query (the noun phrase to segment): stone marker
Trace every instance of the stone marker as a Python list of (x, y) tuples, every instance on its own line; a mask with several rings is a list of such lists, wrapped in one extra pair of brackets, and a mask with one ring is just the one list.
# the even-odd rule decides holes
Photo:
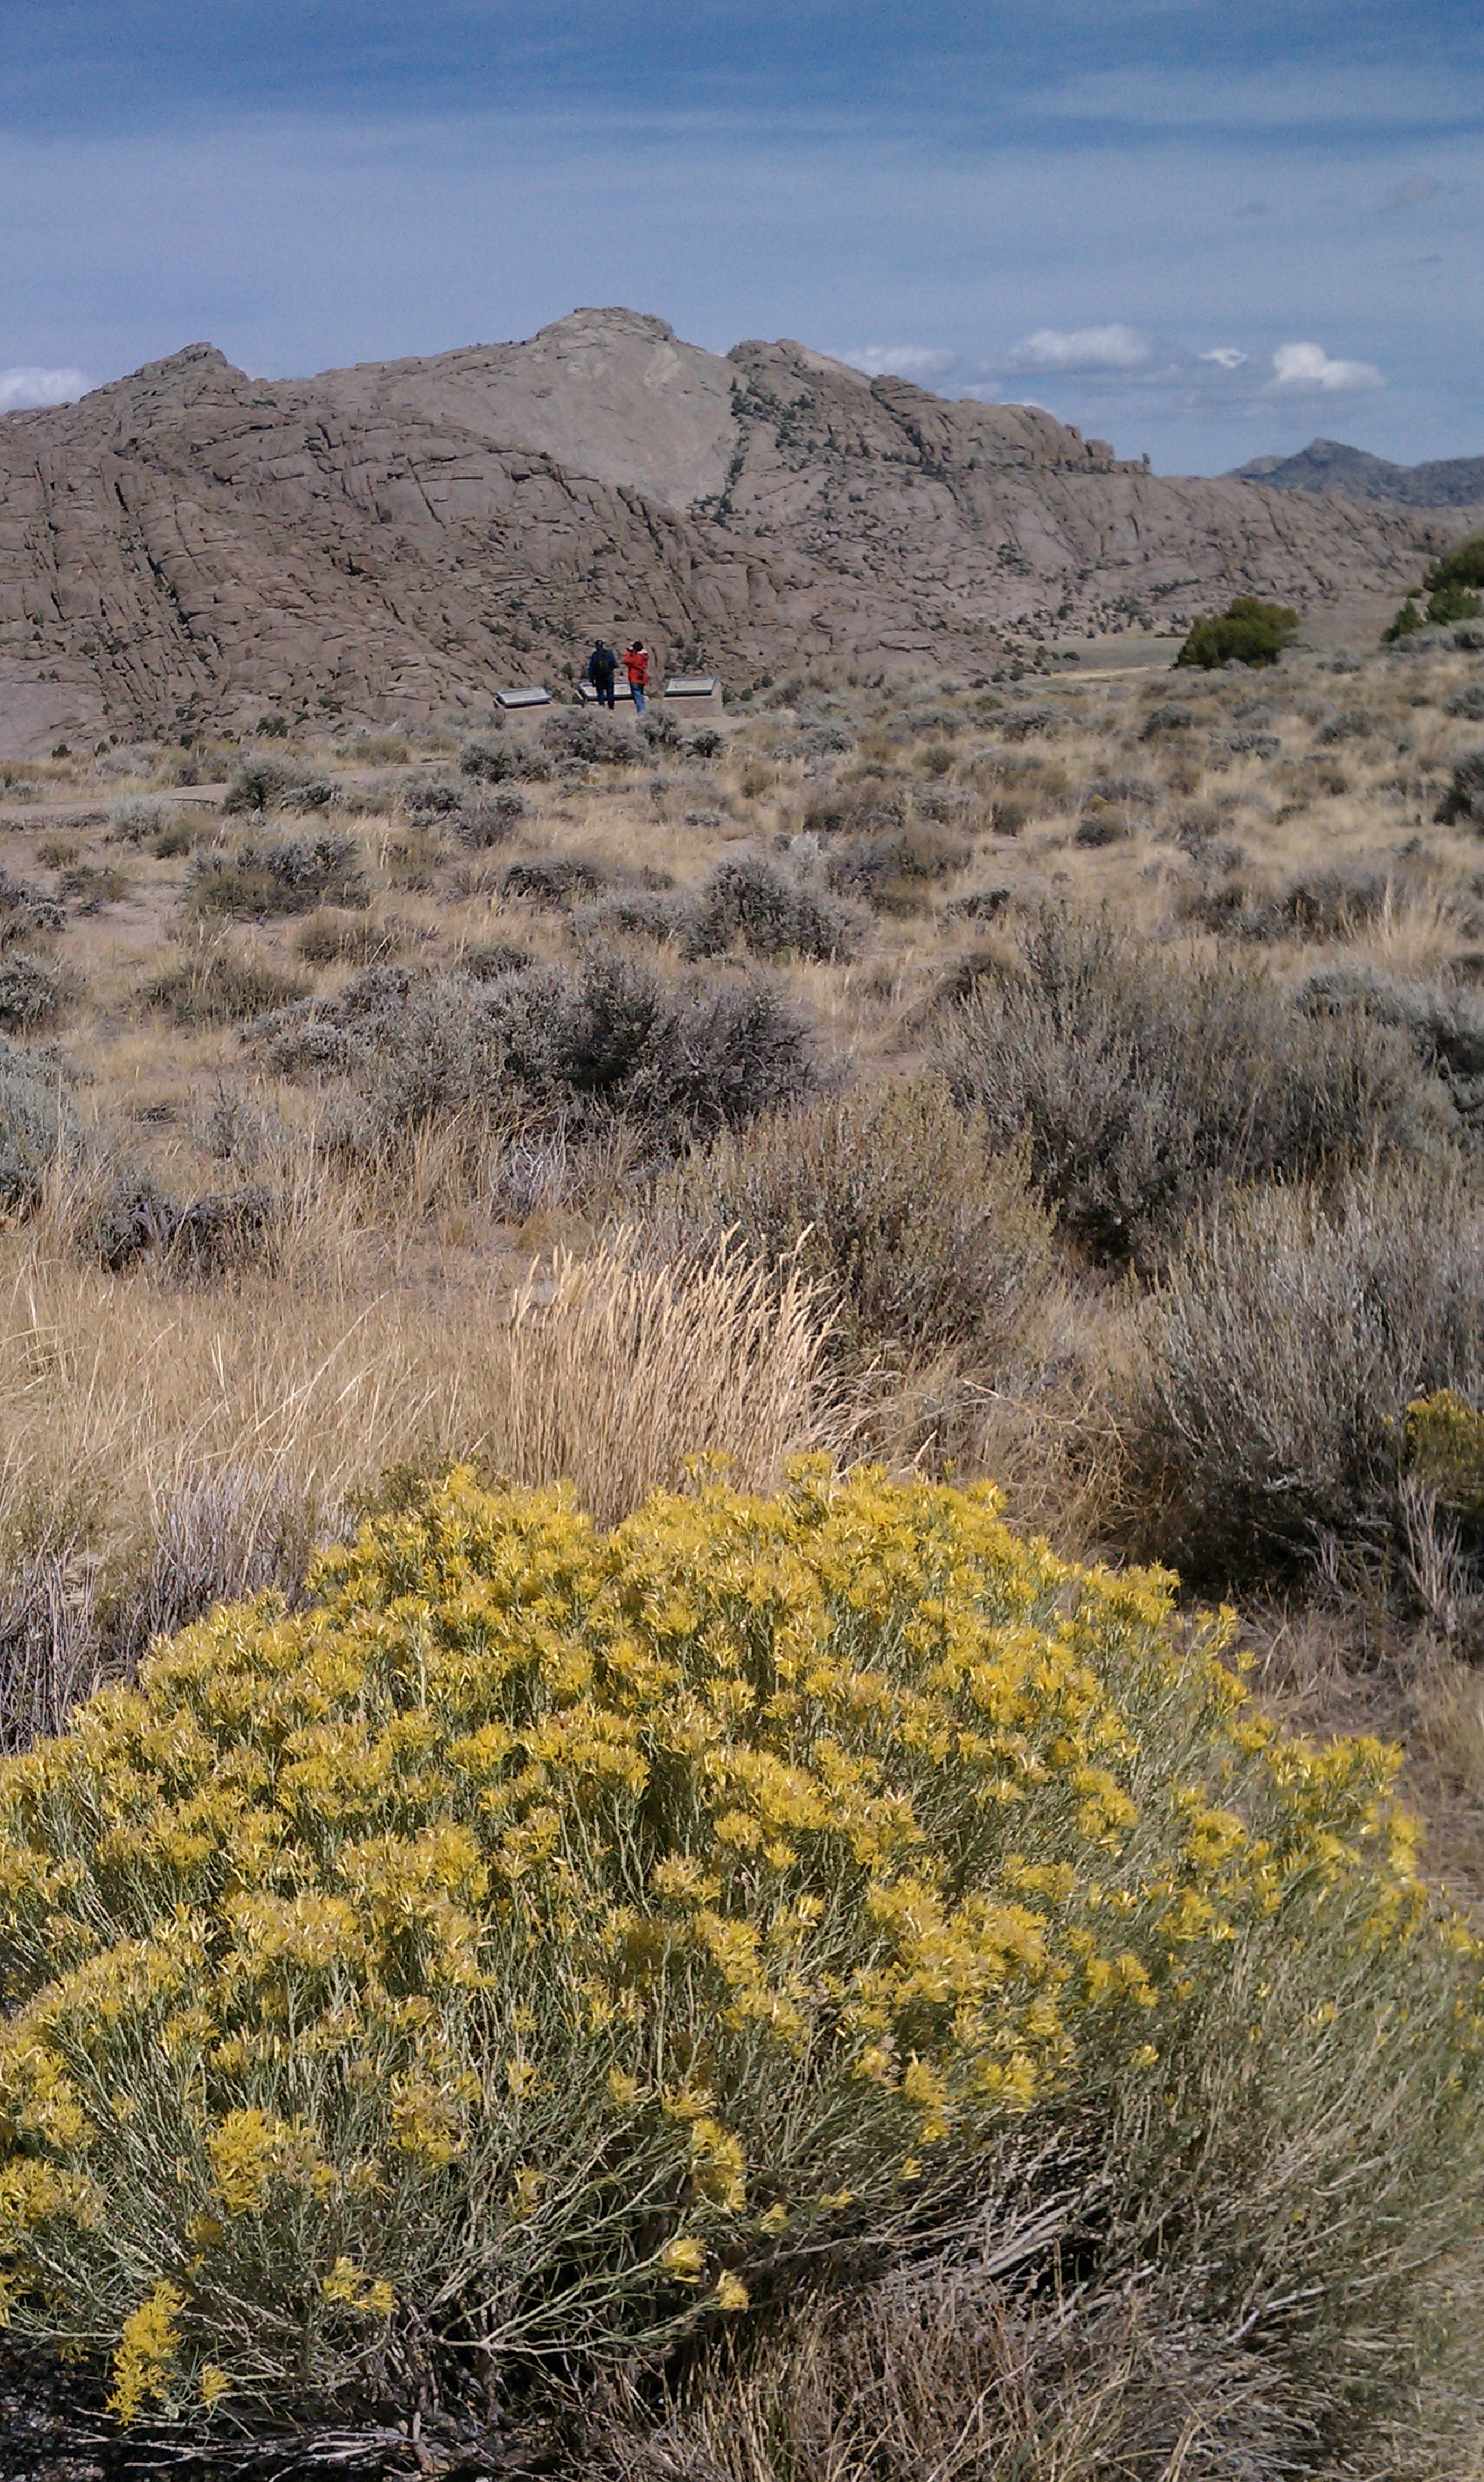
[(666, 681), (664, 694), (667, 698), (710, 698), (716, 694), (718, 684), (716, 676), (676, 676)]
[[(613, 692), (615, 702), (632, 701), (634, 690), (625, 679), (614, 679)], [(597, 691), (593, 684), (584, 681), (578, 686), (578, 697), (583, 703), (590, 704), (597, 702)]]
[(534, 707), (552, 702), (552, 693), (542, 685), (497, 691), (495, 701), (500, 708), (506, 710)]

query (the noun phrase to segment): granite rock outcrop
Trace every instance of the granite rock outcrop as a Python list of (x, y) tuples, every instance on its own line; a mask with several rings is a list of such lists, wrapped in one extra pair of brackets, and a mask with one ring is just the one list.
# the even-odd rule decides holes
[(1166, 626), (1238, 591), (1259, 591), (1306, 607), (1402, 586), (1454, 529), (1434, 514), (1353, 505), (1238, 481), (1161, 478), (1034, 408), (943, 400), (899, 378), (871, 378), (795, 343), (743, 342), (723, 357), (683, 343), (663, 321), (622, 309), (578, 311), (526, 341), (273, 382), (247, 377), (208, 345), (190, 346), (70, 405), (0, 417), (0, 756), (90, 737), (252, 726), (262, 715), (412, 723), (485, 709), (495, 687), (523, 678), (567, 679), (592, 635), (641, 631), (664, 660), (716, 664), (734, 679), (830, 652), (879, 666), (989, 666), (1011, 645), (1136, 618)]
[(1270, 488), (1297, 490), (1370, 504), (1395, 504), (1420, 508), (1469, 509), (1484, 519), (1484, 456), (1429, 461), (1412, 466), (1397, 463), (1341, 442), (1316, 436), (1306, 448), (1288, 457), (1266, 456), (1256, 458), (1235, 471), (1235, 479), (1257, 482)]

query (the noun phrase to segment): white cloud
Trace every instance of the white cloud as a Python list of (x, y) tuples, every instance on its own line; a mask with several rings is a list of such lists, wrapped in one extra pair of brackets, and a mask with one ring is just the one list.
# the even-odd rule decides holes
[[(1222, 471), (1262, 448), (1289, 453), (1347, 408), (1376, 414), (1366, 444), (1403, 462), (1460, 454), (1477, 440), (1477, 324), (1458, 317), (1467, 220), (1445, 200), (1390, 217), (1377, 213), (1386, 187), (1425, 170), (1465, 198), (1477, 184), (1477, 139), (1417, 138), (1345, 164), (1341, 210), (1319, 203), (1341, 178), (1332, 153), (1282, 141), (1254, 152), (1206, 136), (1118, 147), (1078, 142), (950, 147), (932, 130), (885, 151), (878, 133), (794, 133), (716, 122), (615, 132), (608, 118), (544, 121), (479, 115), (393, 129), (268, 114), (249, 123), (78, 139), (9, 137), (0, 148), (0, 224), (28, 237), (7, 265), (12, 354), (37, 361), (65, 338), (95, 382), (208, 336), (241, 368), (275, 374), (442, 351), (474, 338), (528, 335), (582, 301), (633, 301), (719, 355), (741, 338), (791, 334), (837, 354), (845, 342), (955, 340), (965, 358), (927, 384), (956, 396), (974, 381), (1002, 399), (1031, 397), (1167, 472)], [(1003, 347), (1041, 327), (1068, 328), (1124, 320), (1150, 340), (1149, 359), (1121, 369), (1005, 371)], [(1333, 356), (1367, 352), (1388, 383), (1368, 394), (1269, 392), (1273, 343), (1319, 335)], [(1233, 374), (1194, 357), (1219, 308), (1227, 341), (1250, 335), (1248, 365)], [(1435, 217), (1452, 227), (1444, 266), (1407, 272)], [(696, 250), (697, 230), (746, 231), (745, 251)], [(635, 223), (654, 237), (640, 279), (631, 256)], [(1266, 195), (1268, 218), (1237, 222), (1232, 207)], [(630, 198), (635, 222), (608, 214), (616, 195)]]
[(914, 379), (941, 374), (951, 367), (956, 357), (950, 351), (908, 344), (889, 346), (872, 344), (847, 351), (841, 357), (851, 366), (874, 376), (889, 374)]
[(0, 412), (71, 402), (86, 392), (91, 383), (85, 374), (74, 368), (52, 369), (24, 365), (0, 368)]
[(1354, 392), (1383, 385), (1381, 372), (1369, 363), (1330, 357), (1318, 343), (1297, 342), (1278, 347), (1272, 357), (1275, 377), (1266, 384), (1269, 392), (1288, 390), (1308, 393)]
[(1214, 364), (1227, 371), (1235, 371), (1246, 362), (1247, 356), (1243, 351), (1234, 346), (1223, 346), (1199, 353), (1196, 358), (1200, 361)]
[(1000, 382), (986, 381), (966, 385), (954, 391), (958, 397), (987, 405), (1006, 405), (1016, 409), (1052, 410), (1039, 400), (1017, 388), (1011, 396)]
[(1002, 364), (1006, 370), (1080, 372), (1133, 369), (1150, 358), (1151, 345), (1137, 330), (1124, 325), (1112, 324), (1071, 330), (1039, 329), (1013, 347)]

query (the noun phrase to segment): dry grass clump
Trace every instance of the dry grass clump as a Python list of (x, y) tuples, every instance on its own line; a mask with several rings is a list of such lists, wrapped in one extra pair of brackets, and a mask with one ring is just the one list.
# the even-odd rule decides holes
[(638, 1230), (620, 1228), (595, 1256), (580, 1259), (559, 1251), (551, 1276), (531, 1280), (511, 1297), (501, 1398), (479, 1445), (487, 1465), (524, 1484), (568, 1478), (600, 1523), (614, 1523), (653, 1489), (677, 1487), (697, 1448), (718, 1456), (765, 1489), (781, 1481), (787, 1460), (813, 1448), (841, 1445), (846, 1431), (842, 1410), (824, 1383), (823, 1360), (827, 1314), (819, 1287), (798, 1261), (769, 1268), (728, 1238), (690, 1267), (647, 1258)]
[(83, 918), (100, 913), (123, 901), (131, 893), (134, 884), (131, 875), (115, 864), (79, 861), (60, 870), (58, 881), (58, 895), (72, 912)]
[(1038, 2263), (1056, 2231), (1057, 2215), (1016, 2200), (973, 2248), (895, 2271), (848, 2298), (815, 2294), (747, 2351), (719, 2351), (678, 2384), (669, 2402), (658, 2409), (638, 2390), (587, 2418), (589, 2472), (617, 2482), (1106, 2482), (1111, 2474), (1219, 2482), (1263, 2482), (1292, 2471), (1308, 2443), (1263, 2357), (1173, 2312), (1166, 2300), (1124, 2286), (1080, 2284), (1067, 2298), (1037, 2283)]
[(140, 991), (143, 1006), (165, 1012), (177, 1026), (235, 1024), (288, 1005), (308, 995), (305, 980), (261, 950), (226, 945), (215, 940), (188, 946), (178, 959), (150, 977)]
[[(822, 1377), (823, 1307), (801, 1270), (772, 1276), (734, 1248), (684, 1268), (645, 1263), (631, 1234), (509, 1291), (472, 1282), (449, 1296), (419, 1297), (365, 1266), (321, 1175), (318, 1186), (280, 1202), (272, 1265), (241, 1267), (233, 1283), (203, 1290), (172, 1201), (155, 1196), (70, 1196), (10, 1246), (0, 1356), (1, 1734), (12, 1748), (59, 1724), (72, 1697), (218, 1600), (270, 1583), (298, 1592), (310, 1541), (338, 1531), (349, 1509), (391, 1467), (464, 1455), (531, 1484), (577, 1475), (594, 1508), (614, 1520), (649, 1490), (679, 1485), (692, 1454), (716, 1452), (747, 1482), (767, 1487), (789, 1456), (846, 1443), (845, 1418)], [(122, 1243), (117, 1274), (103, 1265), (97, 1231), (109, 1214)]]
[(168, 860), (190, 855), (198, 845), (217, 843), (221, 834), (221, 819), (215, 810), (195, 806), (182, 807), (163, 814), (155, 805), (134, 805), (133, 811), (148, 809), (149, 819), (137, 822), (132, 815), (127, 826), (115, 826), (127, 842), (145, 842), (157, 859)]
[(925, 1076), (909, 1084), (848, 1090), (792, 1112), (773, 1114), (687, 1158), (655, 1191), (654, 1217), (682, 1240), (732, 1229), (769, 1265), (802, 1264), (826, 1287), (834, 1309), (834, 1348), (850, 1356), (884, 1355), (896, 1363), (958, 1348), (994, 1369), (1041, 1300), (1050, 1276), (1052, 1220), (1033, 1192), (1024, 1145), (997, 1158), (982, 1123), (956, 1111), (942, 1081)]
[[(296, 932), (293, 944), (295, 954), (310, 966), (342, 964), (356, 967), (391, 962), (402, 954), (408, 943), (408, 926), (394, 916), (379, 916), (367, 911), (325, 906), (312, 911)], [(267, 999), (256, 1014), (283, 1004), (299, 993), (287, 993), (282, 1000)]]

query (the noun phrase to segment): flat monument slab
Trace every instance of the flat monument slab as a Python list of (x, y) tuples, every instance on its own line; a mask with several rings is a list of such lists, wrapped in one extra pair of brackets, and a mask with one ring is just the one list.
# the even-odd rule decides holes
[(716, 676), (675, 676), (666, 681), (664, 695), (667, 698), (710, 698), (716, 695), (718, 685)]
[(494, 701), (503, 710), (529, 708), (552, 703), (552, 693), (543, 686), (528, 686), (498, 691)]
[[(614, 700), (620, 702), (633, 700), (633, 690), (626, 680), (616, 679), (613, 686)], [(578, 695), (582, 703), (590, 704), (597, 701), (597, 690), (590, 682), (579, 683)]]

